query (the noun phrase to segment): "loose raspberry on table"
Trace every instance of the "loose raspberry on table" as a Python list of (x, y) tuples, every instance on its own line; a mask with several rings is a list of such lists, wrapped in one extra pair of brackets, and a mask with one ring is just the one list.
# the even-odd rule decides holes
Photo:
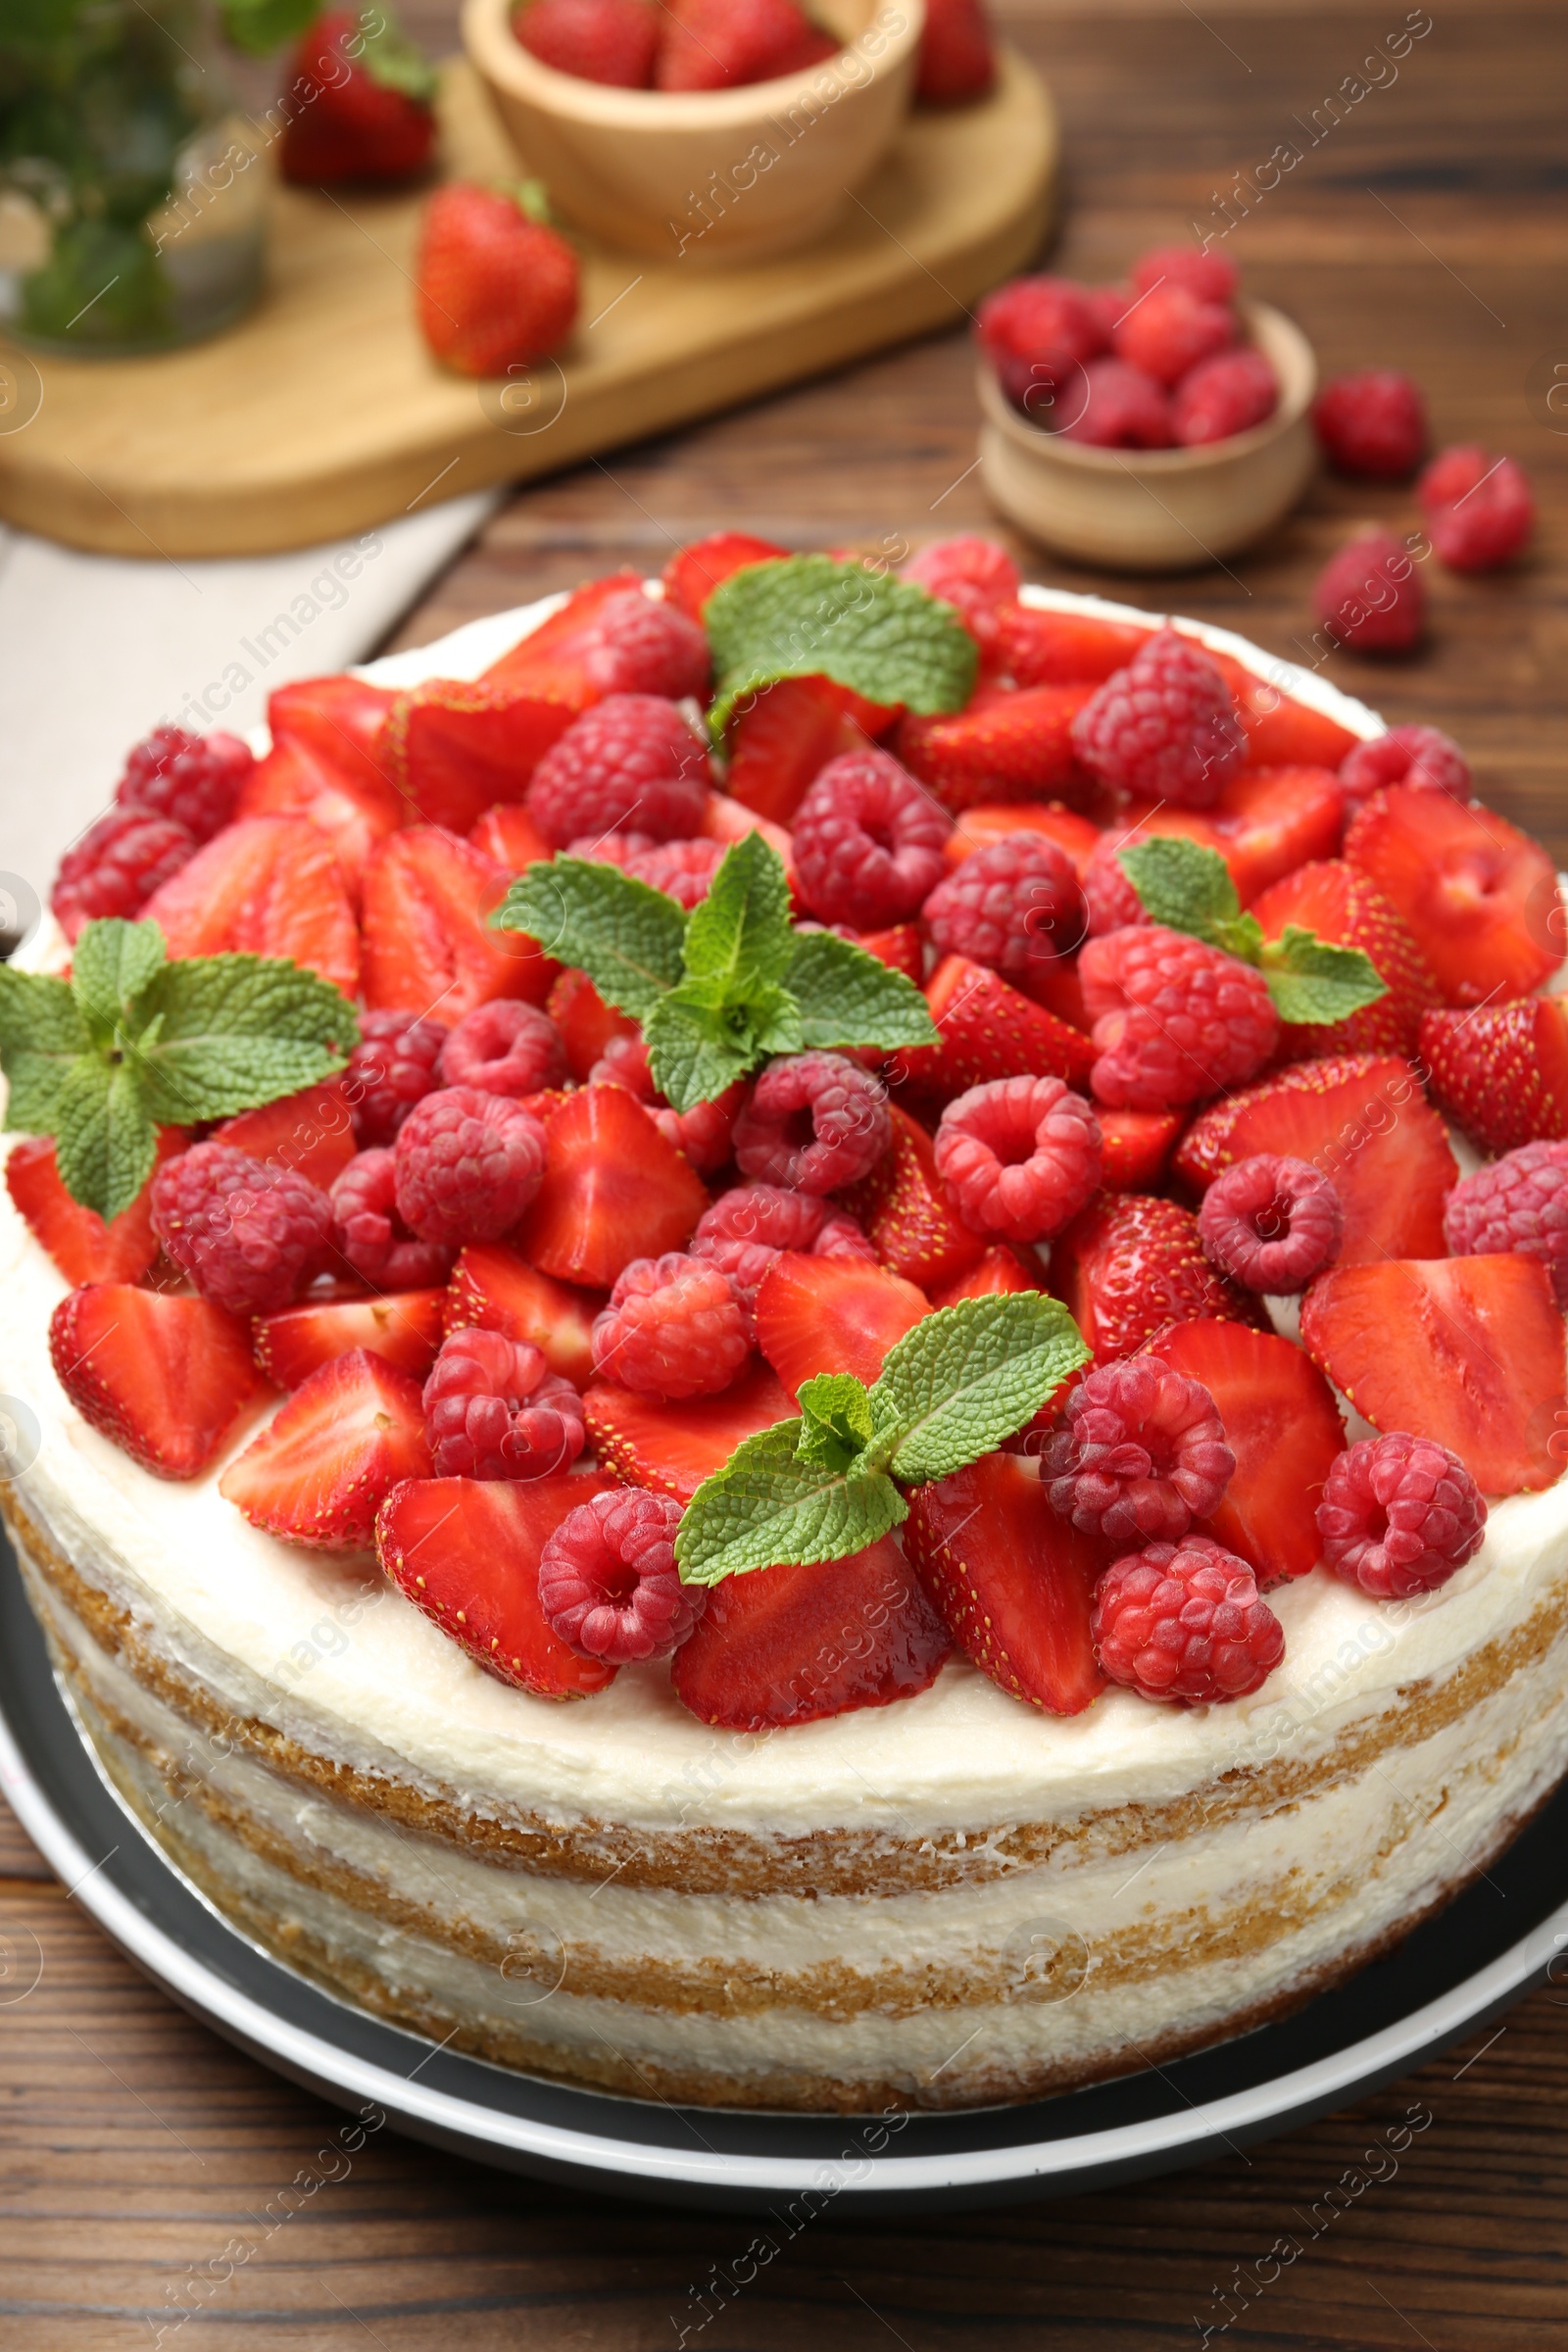
[(1547, 1267), (1559, 1304), (1568, 1309), (1568, 1142), (1537, 1140), (1516, 1149), (1457, 1183), (1445, 1206), (1445, 1237), (1451, 1255), (1517, 1252), (1540, 1258)]
[(1054, 407), (1041, 415), (1041, 421), (1054, 422), (1063, 435), (1090, 446), (1158, 449), (1171, 447), (1174, 437), (1169, 398), (1163, 386), (1143, 370), (1111, 356), (1091, 360), (1059, 390)]
[(1528, 477), (1512, 458), (1494, 457), (1478, 445), (1461, 445), (1445, 450), (1426, 467), (1416, 486), (1431, 542), (1443, 563), (1463, 572), (1484, 572), (1507, 564), (1523, 550), (1534, 530), (1536, 508)]
[(1042, 1456), (1042, 1474), (1053, 1509), (1082, 1532), (1116, 1542), (1174, 1541), (1218, 1507), (1236, 1465), (1212, 1394), (1201, 1384), (1172, 1369), (1156, 1353), (1139, 1353), (1091, 1370), (1067, 1398), (1064, 1426), (1050, 1439)]
[(1101, 1187), (1102, 1133), (1089, 1103), (1055, 1076), (1018, 1076), (975, 1086), (945, 1108), (935, 1141), (935, 1162), (949, 1199), (963, 1223), (973, 1232), (1022, 1243), (1039, 1242), (1061, 1231)]
[(438, 1065), (449, 1032), (445, 1022), (389, 1009), (362, 1013), (360, 1042), (351, 1053), (344, 1080), (353, 1114), (356, 1137), (362, 1148), (390, 1146), (410, 1109), (439, 1084)]
[(708, 754), (674, 701), (647, 694), (612, 694), (576, 718), (535, 767), (525, 798), (530, 816), (553, 847), (561, 848), (580, 838), (632, 828), (654, 840), (689, 838), (699, 830), (709, 788)]
[(1237, 341), (1237, 318), (1228, 304), (1204, 301), (1183, 286), (1168, 282), (1152, 288), (1128, 308), (1117, 326), (1113, 340), (1116, 357), (1167, 387), (1172, 387), (1195, 367)]
[(1185, 447), (1210, 444), (1254, 428), (1274, 414), (1279, 400), (1278, 380), (1266, 357), (1252, 346), (1218, 354), (1195, 367), (1179, 382), (1172, 397), (1171, 423), (1174, 440)]
[(1089, 938), (1102, 937), (1118, 929), (1147, 925), (1151, 920), (1129, 876), (1119, 861), (1119, 851), (1128, 845), (1129, 838), (1113, 831), (1103, 835), (1089, 858), (1082, 880), (1086, 910), (1086, 927)]
[(667, 1401), (717, 1394), (730, 1385), (746, 1361), (750, 1348), (743, 1313), (726, 1274), (713, 1262), (680, 1251), (632, 1261), (618, 1276), (606, 1308), (594, 1320), (592, 1339), (596, 1374), (624, 1388)]
[(1327, 1569), (1376, 1598), (1403, 1598), (1441, 1585), (1475, 1554), (1484, 1539), (1488, 1507), (1470, 1471), (1456, 1455), (1433, 1440), (1394, 1432), (1352, 1445), (1337, 1456), (1326, 1478), (1316, 1515)]
[(1021, 832), (1005, 836), (972, 853), (933, 890), (920, 910), (936, 948), (943, 954), (957, 954), (1010, 976), (1075, 952), (1084, 940), (1087, 919), (1084, 895), (1074, 863), (1065, 851), (1040, 834)]
[(650, 695), (678, 701), (685, 696), (705, 696), (710, 669), (710, 650), (704, 630), (674, 604), (651, 598), (637, 587), (609, 598), (584, 633), (581, 662), (588, 678), (600, 693)]
[(1309, 1163), (1294, 1157), (1261, 1153), (1244, 1159), (1225, 1169), (1209, 1188), (1199, 1210), (1199, 1236), (1209, 1262), (1250, 1292), (1277, 1295), (1297, 1294), (1337, 1257), (1343, 1234), (1345, 1210), (1331, 1179)]
[(338, 1175), (331, 1188), (334, 1247), (350, 1268), (371, 1287), (388, 1292), (440, 1286), (446, 1282), (455, 1253), (454, 1246), (418, 1239), (398, 1212), (393, 1150), (374, 1146), (358, 1152)]
[(729, 845), (703, 837), (656, 845), (628, 856), (623, 868), (635, 878), (672, 898), (689, 912), (706, 897)]
[(514, 1225), (539, 1189), (544, 1167), (544, 1131), (538, 1119), (514, 1100), (465, 1087), (442, 1089), (423, 1098), (403, 1123), (393, 1148), (397, 1209), (412, 1232), (422, 1240), (453, 1245), (495, 1240)]
[(1285, 1633), (1276, 1615), (1260, 1597), (1251, 1567), (1207, 1537), (1193, 1534), (1177, 1545), (1162, 1541), (1115, 1561), (1098, 1584), (1092, 1618), (1092, 1640), (1107, 1677), (1153, 1701), (1184, 1705), (1218, 1703), (1248, 1695), (1258, 1690), (1285, 1654)]
[(165, 1163), (152, 1181), (151, 1223), (167, 1254), (210, 1301), (239, 1315), (261, 1314), (288, 1305), (304, 1279), (318, 1267), (331, 1241), (332, 1207), (328, 1195), (297, 1171), (266, 1163), (230, 1146), (206, 1141)]
[(1191, 808), (1209, 807), (1246, 759), (1246, 738), (1223, 676), (1199, 646), (1167, 627), (1152, 634), (1128, 666), (1106, 680), (1073, 719), (1072, 740), (1081, 761), (1104, 783), (1129, 794)]
[(1083, 289), (1071, 281), (1049, 274), (1020, 277), (994, 290), (979, 304), (977, 336), (1007, 399), (1026, 412), (1078, 365), (1094, 358), (1105, 348), (1106, 334)]
[(1333, 557), (1319, 574), (1313, 590), (1316, 618), (1339, 643), (1363, 654), (1402, 654), (1414, 649), (1425, 627), (1425, 591), (1409, 548), (1391, 532), (1377, 530), (1364, 533)]
[(441, 1049), (439, 1078), (442, 1088), (469, 1088), (491, 1095), (517, 1099), (566, 1083), (568, 1072), (563, 1042), (553, 1020), (536, 1007), (516, 1000), (497, 999), (480, 1004), (459, 1021)]
[(220, 731), (196, 738), (178, 727), (167, 726), (156, 729), (130, 752), (114, 797), (119, 806), (139, 808), (181, 824), (198, 844), (211, 839), (232, 820), (239, 790), (258, 763), (248, 746), (235, 736)]
[(1088, 940), (1079, 958), (1079, 979), (1099, 1056), (1091, 1071), (1091, 1092), (1106, 1107), (1146, 1110), (1171, 1109), (1240, 1084), (1262, 1068), (1278, 1042), (1279, 1020), (1261, 971), (1195, 938), (1150, 923)]
[(1348, 812), (1352, 814), (1373, 792), (1395, 784), (1441, 791), (1467, 805), (1473, 796), (1473, 777), (1468, 762), (1456, 743), (1439, 728), (1409, 723), (1389, 730), (1383, 735), (1354, 746), (1342, 762), (1338, 775), (1346, 791)]
[(1018, 601), (1020, 571), (1006, 551), (994, 542), (973, 534), (931, 542), (917, 550), (902, 567), (901, 575), (953, 606), (979, 646), (983, 657), (994, 658), (999, 644), (999, 612)]
[(1216, 304), (1232, 303), (1240, 287), (1241, 273), (1236, 262), (1224, 254), (1186, 244), (1155, 246), (1135, 259), (1128, 275), (1136, 292), (1147, 292), (1163, 283), (1181, 287), (1200, 301)]
[(116, 807), (98, 819), (62, 858), (51, 895), (51, 907), (68, 938), (74, 942), (87, 920), (111, 917), (134, 918), (147, 898), (187, 863), (197, 848), (193, 835), (174, 821), (134, 807)]
[(889, 752), (869, 750), (840, 755), (824, 766), (801, 802), (793, 823), (793, 855), (798, 887), (811, 912), (825, 923), (845, 923), (862, 931), (884, 928), (911, 917), (944, 875), (943, 847), (954, 826), (952, 817)]
[(530, 1479), (567, 1470), (584, 1448), (585, 1435), (580, 1396), (568, 1381), (551, 1372), (541, 1349), (530, 1344), (514, 1342), (499, 1332), (466, 1326), (452, 1333), (443, 1344), (422, 1392), (425, 1434), (437, 1477), (464, 1476), (486, 1481)]
[(1414, 380), (1402, 370), (1372, 368), (1334, 377), (1321, 390), (1311, 413), (1318, 439), (1331, 464), (1341, 472), (1359, 478), (1396, 481), (1412, 475), (1427, 447), (1427, 422), (1424, 399)]
[(880, 1158), (891, 1138), (891, 1119), (882, 1083), (847, 1056), (824, 1051), (815, 1051), (772, 1060), (758, 1079), (751, 1100), (736, 1122), (732, 1144), (741, 1173), (771, 1185), (812, 1194), (824, 1194), (853, 1184)]
[(539, 1561), (540, 1606), (555, 1633), (578, 1654), (621, 1664), (668, 1655), (688, 1638), (707, 1605), (706, 1590), (680, 1583), (673, 1543), (683, 1513), (672, 1497), (631, 1489), (597, 1495), (571, 1511), (546, 1542)]
[(822, 1197), (758, 1182), (735, 1187), (720, 1195), (701, 1217), (689, 1246), (691, 1254), (715, 1264), (729, 1279), (742, 1308), (748, 1338), (755, 1338), (755, 1305), (758, 1287), (776, 1256), (783, 1250), (875, 1261), (875, 1249), (857, 1219), (832, 1205)]

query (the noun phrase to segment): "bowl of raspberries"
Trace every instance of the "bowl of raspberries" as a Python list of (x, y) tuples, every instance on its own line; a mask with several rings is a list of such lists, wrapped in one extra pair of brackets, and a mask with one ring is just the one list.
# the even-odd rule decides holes
[(1049, 274), (1019, 277), (994, 290), (979, 307), (982, 478), (998, 508), (1033, 538), (1066, 556), (1124, 571), (1192, 568), (1255, 541), (1297, 504), (1315, 467), (1310, 411), (1317, 380), (1314, 355), (1299, 328), (1271, 305), (1239, 301), (1239, 271), (1224, 254), (1181, 245), (1152, 248), (1135, 260), (1125, 284), (1096, 286)]

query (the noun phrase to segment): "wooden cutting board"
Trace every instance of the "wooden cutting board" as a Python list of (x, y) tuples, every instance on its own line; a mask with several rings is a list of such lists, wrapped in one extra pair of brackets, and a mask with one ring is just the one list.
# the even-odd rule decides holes
[[(270, 291), (237, 329), (180, 353), (122, 361), (38, 359), (43, 400), (29, 424), (0, 436), (0, 516), (78, 548), (126, 556), (221, 557), (284, 550), (368, 529), (436, 498), (556, 470), (957, 318), (982, 291), (1031, 257), (1047, 226), (1054, 198), (1058, 138), (1051, 97), (1031, 68), (1007, 53), (994, 96), (975, 107), (912, 116), (884, 166), (844, 203), (833, 232), (808, 249), (724, 271), (645, 261), (584, 240), (582, 322), (561, 360), (509, 386), (456, 379), (431, 360), (414, 325), (410, 272), (421, 198), (274, 190)], [(517, 165), (475, 75), (458, 61), (443, 75), (443, 154), (454, 176), (515, 176)], [(30, 360), (0, 351), (0, 365), (28, 369)]]

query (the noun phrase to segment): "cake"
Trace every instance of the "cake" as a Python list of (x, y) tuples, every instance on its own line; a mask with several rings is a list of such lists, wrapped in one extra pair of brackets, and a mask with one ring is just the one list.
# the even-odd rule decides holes
[[(656, 1095), (628, 1022), (538, 957), (576, 933), (466, 934), (447, 984), (469, 1004), (548, 1003), (563, 1049), (550, 1078), (488, 1114), (495, 1185), (521, 1187), (499, 1235), (431, 1177), (443, 1145), (368, 1141), (455, 1091), (416, 1037), (355, 1093), (357, 1061), (231, 1115), (215, 1140), (275, 1171), (262, 1241), (241, 1264), (234, 1157), (191, 1161), (191, 1131), (160, 1138), (158, 1170), (107, 1225), (66, 1188), (67, 1147), (12, 1138), (0, 1226), (7, 1391), (24, 1405), (2, 1499), (28, 1592), (85, 1740), (147, 1835), (239, 1931), (346, 2001), (502, 2065), (620, 2094), (701, 2105), (849, 2112), (1014, 2102), (1161, 2063), (1282, 2015), (1389, 1948), (1484, 1871), (1568, 1769), (1568, 1549), (1557, 1194), (1568, 1125), (1549, 865), (1440, 766), (1438, 750), (1226, 633), (1183, 621), (1165, 707), (1188, 710), (1164, 813), (1110, 768), (1134, 758), (1112, 709), (1150, 616), (1028, 586), (974, 541), (922, 552), (889, 604), (981, 648), (931, 710), (891, 720), (873, 681), (743, 680), (724, 782), (652, 831), (720, 848), (670, 858), (602, 794), (624, 752), (550, 760), (605, 694), (662, 695), (665, 754), (696, 634), (649, 626), (780, 559), (729, 536), (677, 557), (662, 584), (595, 583), (346, 679), (279, 690), (262, 760), (220, 738), (133, 754), (105, 868), (79, 864), (0, 1006), (14, 1091), (24, 978), (84, 968), (83, 925), (113, 910), (159, 923), (173, 963), (239, 951), (309, 961), (344, 992), (412, 1015), (413, 907), (459, 906), (462, 876), (572, 880), (610, 853), (697, 903), (736, 842), (776, 849), (822, 767), (848, 760), (803, 816), (796, 902), (923, 986), (941, 1043), (894, 1048), (874, 1160), (825, 1195), (778, 1186), (824, 1250), (685, 1246), (708, 1199), (729, 1200), (784, 1131), (796, 1167), (822, 1125), (762, 1115), (753, 1068), (679, 1110)], [(1349, 952), (1368, 939), (1398, 982), (1331, 1019), (1277, 1021), (1223, 1084), (1141, 1107), (1136, 1022), (1094, 1004), (1172, 882), (1222, 868), (1272, 940), (1294, 923)], [(741, 1512), (730, 1455), (844, 1372), (802, 1403), (821, 1463), (905, 1462), (902, 1522), (766, 1566), (730, 1566), (712, 1497)], [(922, 1484), (907, 1438), (876, 1457), (854, 1415), (935, 1333), (1003, 1334), (1012, 1429)], [(933, 881), (1020, 833), (1066, 850), (1102, 952), (1053, 938), (1007, 978), (978, 892), (927, 916)], [(1328, 1180), (1338, 1234), (1289, 1291), (1249, 1288), (1233, 1244), (1189, 1205), (1267, 1156)], [(916, 905), (848, 924), (841, 892), (870, 728), (939, 814)], [(965, 1152), (1005, 1092), (1048, 1077), (1056, 1145), (1019, 1193)], [(1091, 1445), (1097, 1411), (1136, 1423), (1151, 1379), (1198, 1437), (1132, 1477)], [(428, 1374), (476, 1326), (528, 1353), (534, 1386), (481, 1432), (473, 1373)], [(368, 1185), (318, 1200), (373, 1150), (428, 1180), (417, 1229)], [(1355, 1498), (1428, 1466), (1403, 1550)], [(598, 1260), (609, 1201), (655, 1236), (645, 1278)], [(234, 839), (289, 858), (286, 888), (215, 885)], [(1496, 854), (1462, 933), (1431, 877), (1473, 871), (1477, 830)], [(659, 1496), (625, 1575), (599, 1588), (591, 1550)], [(1235, 932), (1243, 1033), (1278, 961)], [(564, 1116), (614, 1140), (613, 1165), (561, 1157)], [(433, 814), (448, 866), (410, 896), (407, 860)], [(1118, 859), (1150, 839), (1189, 843), (1170, 867)], [(225, 1226), (197, 1178), (228, 1167)], [(689, 790), (683, 750), (653, 792)]]

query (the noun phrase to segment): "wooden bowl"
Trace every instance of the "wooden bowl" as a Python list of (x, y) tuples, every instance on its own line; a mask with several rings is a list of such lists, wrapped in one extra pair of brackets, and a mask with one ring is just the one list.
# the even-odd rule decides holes
[(1299, 499), (1314, 471), (1317, 452), (1309, 416), (1317, 375), (1314, 352), (1297, 325), (1267, 304), (1247, 304), (1241, 310), (1251, 339), (1273, 365), (1281, 389), (1275, 416), (1245, 433), (1201, 447), (1140, 452), (1092, 446), (1033, 425), (1008, 403), (988, 364), (980, 366), (979, 390), (984, 418), (979, 443), (982, 478), (995, 505), (1027, 535), (1058, 553), (1105, 568), (1136, 572), (1192, 569), (1252, 543), (1288, 513)]
[(819, 237), (854, 186), (872, 171), (892, 142), (907, 110), (925, 0), (817, 0), (817, 13), (847, 43), (838, 56), (800, 74), (723, 91), (677, 93), (609, 87), (545, 67), (514, 38), (510, 21), (516, 0), (464, 0), (464, 40), (520, 155), (565, 215), (605, 240), (634, 252), (700, 265), (748, 262)]

